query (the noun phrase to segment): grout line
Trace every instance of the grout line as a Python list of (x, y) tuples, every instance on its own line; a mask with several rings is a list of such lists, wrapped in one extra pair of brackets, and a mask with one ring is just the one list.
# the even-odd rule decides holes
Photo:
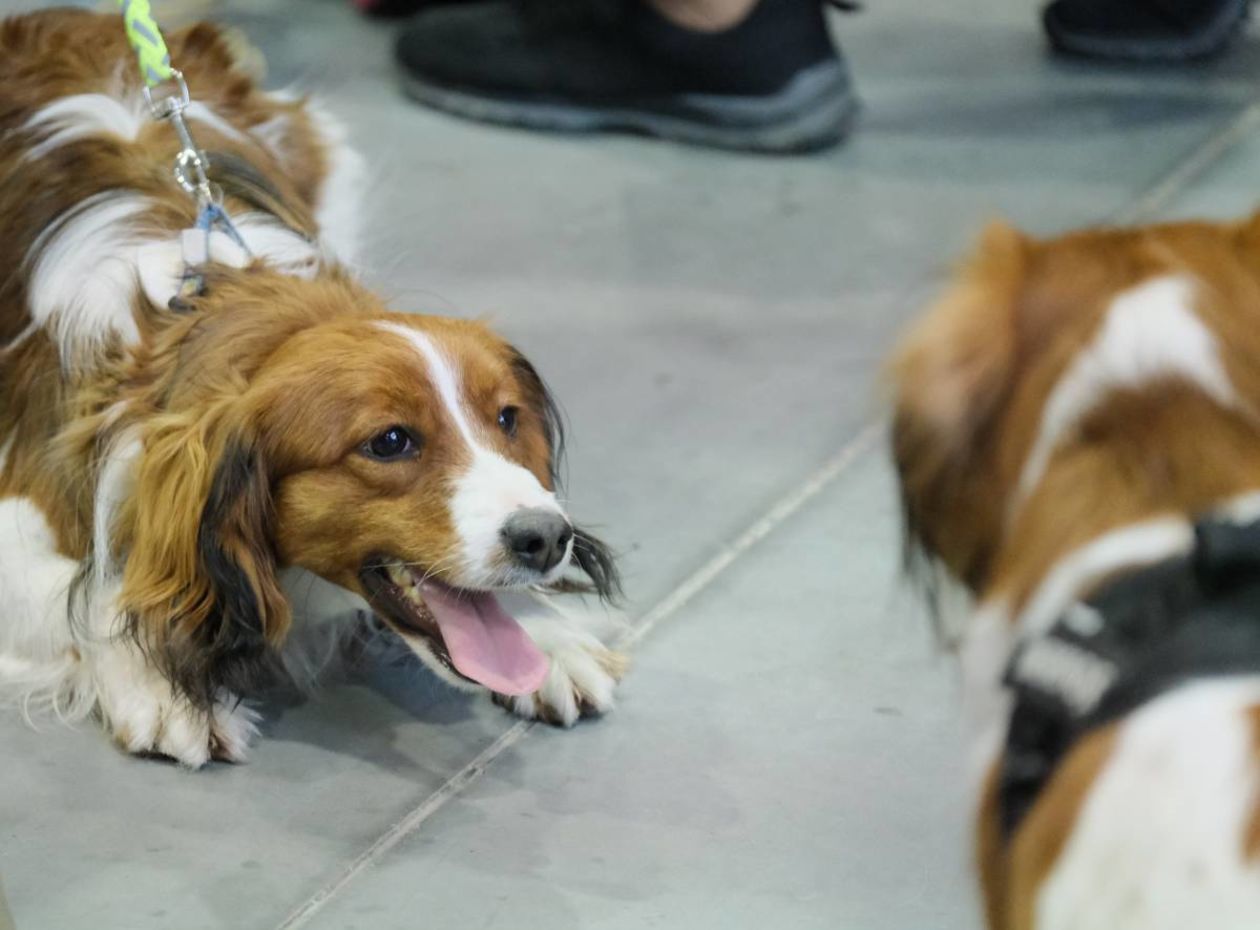
[[(627, 648), (636, 644), (654, 628), (673, 615), (703, 591), (737, 560), (769, 535), (825, 489), (877, 443), (887, 427), (882, 419), (865, 427), (795, 488), (777, 501), (772, 507), (685, 580), (629, 629), (614, 645), (619, 648)], [(332, 898), (416, 830), (447, 803), (479, 778), (494, 760), (526, 737), (536, 727), (534, 722), (521, 720), (450, 778), (405, 817), (396, 823), (345, 868), (340, 875), (288, 915), (276, 930), (295, 930), (306, 925)]]
[(457, 794), (480, 777), (491, 762), (509, 748), (519, 742), (536, 724), (531, 721), (520, 720), (431, 794), (405, 817), (396, 823), (347, 866), (338, 878), (325, 886), (294, 911), (278, 926), (277, 930), (293, 930), (304, 925), (336, 894), (406, 838)]
[[(884, 418), (870, 424), (765, 513), (677, 587), (628, 630), (615, 644), (621, 648), (630, 648), (701, 593), (729, 567), (822, 492), (875, 444), (888, 426)], [(498, 757), (528, 736), (537, 724), (521, 720), (515, 724), (355, 858), (338, 877), (289, 914), (276, 930), (295, 930), (303, 926), (339, 892), (388, 853), (485, 772)], [(1260, 101), (1249, 105), (1138, 198), (1111, 215), (1111, 222), (1125, 224), (1139, 221), (1154, 214), (1195, 181), (1239, 143), (1260, 128)]]
[(852, 464), (872, 447), (885, 431), (886, 426), (882, 419), (868, 425), (820, 466), (795, 489), (784, 496), (761, 517), (724, 547), (631, 627), (616, 644), (619, 648), (629, 648), (636, 644), (661, 622), (670, 617), (700, 593), (734, 562), (820, 493)]
[(1226, 125), (1211, 135), (1183, 161), (1179, 163), (1144, 193), (1111, 215), (1111, 221), (1120, 224), (1128, 224), (1147, 219), (1167, 205), (1172, 198), (1186, 189), (1233, 148), (1260, 128), (1260, 101), (1245, 107)]

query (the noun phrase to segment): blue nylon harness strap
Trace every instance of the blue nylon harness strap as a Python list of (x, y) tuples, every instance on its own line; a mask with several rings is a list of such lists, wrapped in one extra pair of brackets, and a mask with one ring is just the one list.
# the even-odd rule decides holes
[(201, 242), (191, 247), (188, 238), (184, 239), (184, 269), (177, 294), (170, 302), (169, 308), (178, 312), (185, 312), (191, 309), (190, 300), (205, 293), (205, 278), (201, 267), (210, 260), (210, 236), (215, 229), (222, 231), (249, 257), (253, 254), (226, 211), (216, 201), (208, 201), (202, 206), (194, 223), (193, 230), (201, 234)]
[(1070, 605), (1048, 633), (1020, 645), (1012, 657), (1003, 680), (1014, 700), (999, 777), (999, 812), (1004, 835), (1009, 839), (1035, 803), (1058, 766), (1079, 739), (1092, 730), (1119, 719), (1148, 702), (1191, 680), (1260, 672), (1260, 522), (1239, 524), (1210, 518), (1195, 524), (1195, 545), (1189, 554), (1152, 565), (1112, 582), (1086, 600)]
[(228, 214), (218, 203), (210, 202), (203, 206), (195, 222), (195, 228), (202, 230), (208, 234), (216, 227), (222, 230), (239, 246), (248, 254), (252, 254), (239, 232), (231, 220)]

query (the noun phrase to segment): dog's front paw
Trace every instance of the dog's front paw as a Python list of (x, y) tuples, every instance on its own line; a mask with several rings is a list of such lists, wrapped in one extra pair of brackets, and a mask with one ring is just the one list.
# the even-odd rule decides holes
[(246, 761), (249, 748), (257, 736), (261, 714), (235, 696), (225, 692), (213, 707), (210, 725), (209, 743), (211, 758), (224, 762), (241, 763)]
[(209, 711), (197, 707), (175, 691), (166, 679), (126, 647), (116, 647), (117, 653), (97, 666), (101, 716), (114, 741), (128, 753), (163, 755), (193, 769), (200, 768), (212, 759), (233, 762), (244, 762), (250, 744), (257, 733), (258, 714), (234, 696), (225, 692), (220, 694)]
[(614, 706), (614, 690), (628, 666), (628, 657), (607, 647), (592, 634), (556, 620), (541, 620), (527, 624), (530, 635), (550, 660), (550, 670), (541, 688), (534, 694), (514, 697), (495, 695), (496, 702), (519, 716), (565, 727), (572, 727), (581, 717), (606, 713)]

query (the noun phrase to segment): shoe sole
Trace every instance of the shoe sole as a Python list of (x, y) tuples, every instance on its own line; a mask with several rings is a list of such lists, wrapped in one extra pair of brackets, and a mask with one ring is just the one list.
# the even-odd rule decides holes
[(487, 95), (436, 84), (403, 72), (403, 89), (410, 97), (436, 109), (482, 122), (559, 132), (627, 132), (709, 147), (771, 153), (796, 153), (823, 149), (839, 143), (850, 132), (859, 107), (842, 63), (830, 60), (802, 71), (780, 92), (767, 96), (679, 95), (666, 101), (631, 104), (604, 105)]
[(1250, 0), (1234, 0), (1223, 8), (1219, 15), (1193, 36), (1185, 39), (1145, 40), (1107, 39), (1073, 33), (1057, 27), (1051, 22), (1047, 22), (1047, 32), (1053, 45), (1060, 51), (1085, 57), (1142, 62), (1179, 62), (1209, 57), (1222, 51), (1236, 34), (1248, 15)]

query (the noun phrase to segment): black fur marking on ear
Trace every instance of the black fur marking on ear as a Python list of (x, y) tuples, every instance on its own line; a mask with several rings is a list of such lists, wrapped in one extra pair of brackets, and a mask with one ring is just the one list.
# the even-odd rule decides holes
[[(551, 450), (550, 475), (554, 489), (558, 489), (564, 484), (563, 467), (566, 444), (566, 432), (563, 412), (545, 382), (531, 363), (516, 349), (512, 347), (512, 367), (522, 386), (533, 395), (531, 400), (543, 418), (544, 435)], [(597, 594), (602, 601), (615, 602), (622, 597), (622, 585), (615, 559), (609, 547), (596, 537), (578, 527), (574, 527), (573, 561), (590, 580), (590, 587), (580, 586), (578, 590)]]
[[(198, 551), (203, 570), (209, 577), (215, 600), (211, 615), (200, 629), (206, 660), (204, 697), (212, 701), (216, 691), (222, 688), (237, 694), (250, 692), (271, 677), (278, 667), (278, 659), (268, 642), (265, 630), (264, 608), (243, 568), (223, 546), (220, 531), (234, 510), (241, 508), (258, 509), (253, 484), (258, 481), (260, 464), (254, 451), (244, 446), (236, 446), (228, 450), (215, 476), (198, 531)], [(248, 522), (262, 522), (264, 514), (250, 512), (242, 518)]]
[(205, 620), (186, 633), (175, 629), (160, 643), (140, 642), (178, 691), (198, 708), (210, 709), (225, 691), (238, 695), (255, 692), (281, 675), (281, 662), (266, 638), (263, 608), (244, 569), (224, 544), (224, 534), (234, 530), (231, 524), (259, 520), (256, 485), (259, 465), (256, 453), (244, 446), (234, 446), (227, 451), (215, 474), (197, 532), (198, 565), (209, 581), (213, 603)]
[(551, 451), (550, 472), (553, 487), (557, 489), (563, 484), (563, 463), (565, 455), (566, 437), (564, 415), (545, 382), (530, 362), (517, 350), (513, 348), (511, 362), (513, 370), (523, 387), (533, 395), (531, 401), (542, 416), (544, 435)]
[(619, 600), (622, 594), (620, 574), (613, 555), (608, 546), (596, 537), (579, 528), (574, 527), (573, 559), (581, 570), (590, 578), (592, 589), (602, 600), (612, 602)]

